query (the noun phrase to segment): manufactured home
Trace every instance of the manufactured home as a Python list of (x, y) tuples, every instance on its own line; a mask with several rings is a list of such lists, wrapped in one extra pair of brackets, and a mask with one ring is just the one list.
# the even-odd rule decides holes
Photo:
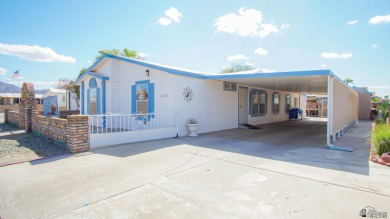
[(203, 133), (237, 128), (241, 125), (256, 125), (289, 120), (289, 109), (294, 108), (306, 109), (306, 94), (313, 93), (328, 96), (328, 128), (327, 133), (329, 145), (351, 125), (357, 121), (358, 117), (359, 94), (347, 85), (330, 70), (298, 71), (289, 72), (253, 73), (209, 74), (176, 68), (144, 61), (120, 57), (106, 54), (98, 60), (82, 75), (78, 78), (75, 84), (80, 86), (80, 114), (90, 115), (91, 137), (91, 147), (112, 144), (116, 144), (167, 137), (188, 135), (187, 124), (190, 119), (196, 119), (199, 124), (198, 133)]

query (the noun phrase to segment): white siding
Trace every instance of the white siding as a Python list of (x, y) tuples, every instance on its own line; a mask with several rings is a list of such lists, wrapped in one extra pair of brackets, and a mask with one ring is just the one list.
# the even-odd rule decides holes
[[(213, 81), (175, 75), (170, 74), (162, 71), (151, 69), (145, 67), (113, 60), (114, 65), (112, 67), (113, 71), (115, 72), (107, 83), (107, 88), (110, 87), (106, 100), (107, 102), (107, 108), (111, 108), (106, 112), (119, 113), (131, 113), (131, 87), (137, 81), (150, 80), (150, 83), (155, 83), (155, 113), (179, 113), (179, 135), (184, 135), (188, 134), (186, 124), (189, 119), (193, 118), (198, 120), (199, 124), (199, 133), (236, 128), (238, 125), (237, 92), (223, 91), (223, 83), (220, 81)], [(183, 90), (188, 86), (192, 88), (194, 95), (193, 100), (189, 102), (185, 101), (183, 95)], [(146, 69), (150, 69), (150, 75), (148, 78), (145, 73)]]
[[(186, 125), (189, 119), (196, 119), (199, 123), (199, 133), (238, 128), (238, 91), (225, 91), (223, 88), (223, 81), (209, 80), (200, 79), (178, 75), (174, 75), (169, 73), (117, 60), (110, 60), (101, 65), (97, 72), (110, 77), (106, 84), (106, 113), (119, 113), (128, 114), (132, 113), (131, 108), (131, 86), (138, 81), (150, 80), (150, 83), (155, 83), (154, 104), (154, 113), (179, 113), (179, 136), (188, 135), (188, 133)], [(255, 125), (288, 120), (288, 113), (285, 113), (285, 91), (277, 91), (280, 95), (280, 113), (276, 115), (272, 113), (272, 95), (275, 91), (273, 90), (241, 85), (247, 87), (249, 92), (253, 88), (264, 90), (268, 93), (267, 106), (267, 114), (264, 116), (253, 117), (248, 114), (248, 120), (249, 124)], [(190, 87), (193, 91), (193, 97), (192, 101), (188, 102), (183, 98), (183, 92), (186, 87)], [(84, 97), (84, 108), (86, 114), (87, 112), (87, 97), (88, 83), (91, 76), (84, 77), (85, 88)], [(294, 97), (299, 97), (299, 94), (291, 93), (291, 104), (293, 104)], [(149, 77), (144, 73), (148, 68), (150, 72)], [(101, 81), (97, 78), (98, 87), (101, 87)]]
[[(291, 108), (293, 108), (293, 103), (294, 97), (299, 97), (299, 93), (293, 93), (289, 92), (274, 90), (257, 87), (242, 85), (238, 85), (244, 87), (248, 87), (248, 91), (249, 93), (252, 89), (265, 90), (268, 95), (267, 102), (267, 113), (263, 116), (254, 116), (248, 115), (248, 123), (252, 125), (257, 125), (270, 123), (283, 121), (289, 119), (289, 114), (285, 112), (285, 97), (287, 93), (291, 94)], [(277, 115), (272, 112), (272, 94), (277, 91), (280, 95), (280, 111)], [(249, 110), (251, 106), (249, 105), (248, 110)], [(250, 98), (250, 95), (248, 95), (248, 98)], [(249, 99), (248, 102), (249, 103)]]

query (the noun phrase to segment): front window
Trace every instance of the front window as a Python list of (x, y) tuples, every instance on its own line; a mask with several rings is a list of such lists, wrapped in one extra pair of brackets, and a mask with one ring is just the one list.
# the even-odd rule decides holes
[(99, 103), (97, 102), (98, 98), (98, 93), (97, 82), (95, 78), (91, 78), (89, 82), (89, 88), (88, 92), (89, 98), (89, 111), (88, 113), (93, 115), (98, 113), (98, 105)]
[(273, 112), (274, 114), (278, 114), (280, 111), (280, 94), (278, 93), (274, 93), (273, 96)]
[(144, 83), (146, 84), (137, 84), (136, 87), (136, 112), (137, 114), (148, 113), (148, 106), (149, 92), (148, 83)]
[(251, 114), (252, 116), (256, 116), (265, 115), (267, 106), (266, 105), (266, 95), (265, 91), (259, 90), (252, 90), (251, 93)]
[(285, 112), (288, 113), (289, 113), (289, 112), (291, 108), (291, 96), (290, 94), (286, 94), (286, 96), (285, 103), (286, 101), (285, 106)]
[(96, 88), (90, 88), (90, 114), (96, 114), (97, 102), (97, 95), (96, 95), (97, 93)]

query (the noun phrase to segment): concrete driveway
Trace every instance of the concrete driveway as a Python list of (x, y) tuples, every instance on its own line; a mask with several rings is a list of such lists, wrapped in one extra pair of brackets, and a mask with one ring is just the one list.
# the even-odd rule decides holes
[(261, 130), (249, 130), (237, 129), (207, 134), (194, 138), (167, 139), (105, 148), (73, 156), (67, 156), (10, 166), (0, 168), (0, 218), (359, 218), (360, 209), (370, 206), (378, 211), (390, 213), (390, 169), (368, 161), (368, 141), (371, 122), (361, 122), (340, 140), (337, 145), (354, 147), (355, 152), (346, 152), (327, 150), (324, 146), (326, 125), (325, 121), (289, 121), (280, 123), (262, 126)]

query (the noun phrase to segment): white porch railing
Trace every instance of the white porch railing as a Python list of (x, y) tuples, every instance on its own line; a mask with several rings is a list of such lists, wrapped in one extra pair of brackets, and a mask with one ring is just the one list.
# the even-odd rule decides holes
[(127, 143), (172, 137), (176, 136), (178, 132), (178, 113), (151, 113), (149, 114), (115, 114), (93, 115), (89, 115), (89, 119), (90, 147), (96, 147), (110, 145)]

